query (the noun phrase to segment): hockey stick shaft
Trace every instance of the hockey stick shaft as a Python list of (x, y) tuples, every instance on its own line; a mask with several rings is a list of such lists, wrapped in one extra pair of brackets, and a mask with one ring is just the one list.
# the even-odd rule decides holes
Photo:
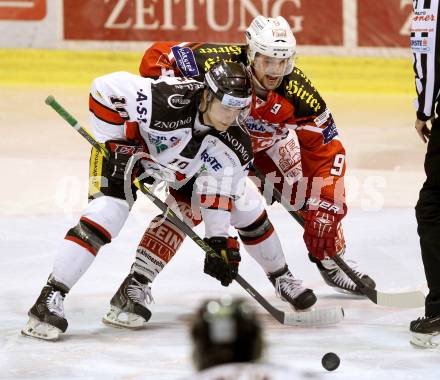
[(44, 102), (53, 109), (70, 125), (84, 138), (96, 149), (105, 157), (108, 158), (108, 153), (104, 145), (99, 143), (87, 130), (80, 125), (76, 119), (57, 102), (53, 96), (48, 96)]
[[(197, 234), (193, 231), (191, 227), (182, 220), (159, 198), (147, 187), (136, 179), (134, 184), (163, 212), (167, 219), (188, 236), (206, 253), (216, 255), (218, 254)], [(105, 157), (108, 158), (109, 154), (105, 147), (97, 141), (90, 132), (79, 124), (77, 120), (56, 101), (53, 96), (48, 96), (45, 102), (52, 108), (80, 134), (84, 138)], [(285, 313), (273, 306), (260, 294), (243, 278), (238, 274), (235, 279), (240, 285), (246, 291), (282, 325), (285, 321)]]
[[(332, 258), (338, 266), (359, 288), (362, 293), (374, 303), (383, 306), (410, 308), (422, 307), (426, 299), (421, 291), (413, 291), (398, 293), (384, 293), (367, 286), (363, 281), (340, 256), (336, 256)], [(253, 170), (257, 178), (261, 181), (266, 193), (271, 194), (302, 227), (304, 227), (304, 218), (296, 212), (290, 203), (274, 185), (254, 166)], [(269, 191), (264, 187), (269, 185)]]

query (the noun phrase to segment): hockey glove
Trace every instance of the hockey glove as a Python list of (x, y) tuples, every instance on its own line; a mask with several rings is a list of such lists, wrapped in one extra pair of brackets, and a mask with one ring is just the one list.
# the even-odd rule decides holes
[(321, 199), (310, 198), (306, 205), (306, 209), (300, 212), (304, 219), (304, 240), (307, 248), (310, 254), (321, 261), (327, 257), (333, 257), (344, 248), (344, 240), (339, 233), (340, 222), (346, 213), (346, 206), (340, 207), (336, 206), (333, 202)]
[[(136, 153), (144, 151), (143, 150), (142, 146), (137, 145), (128, 141), (118, 140), (109, 140), (104, 143), (109, 153), (108, 168), (108, 179), (113, 181), (117, 183), (123, 183), (125, 170), (131, 157)], [(137, 162), (133, 169), (132, 178), (137, 174), (136, 168), (140, 168)]]
[(204, 268), (204, 272), (220, 281), (223, 286), (227, 286), (234, 280), (238, 273), (238, 268), (241, 257), (239, 251), (239, 244), (236, 237), (212, 237), (203, 239), (217, 254), (215, 255), (207, 253), (205, 257)]

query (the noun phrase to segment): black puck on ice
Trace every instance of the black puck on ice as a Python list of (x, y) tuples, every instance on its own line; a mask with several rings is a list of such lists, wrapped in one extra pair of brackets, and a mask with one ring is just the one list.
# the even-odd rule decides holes
[(340, 358), (335, 353), (329, 352), (324, 355), (321, 362), (323, 367), (328, 371), (332, 371), (338, 368), (340, 364)]

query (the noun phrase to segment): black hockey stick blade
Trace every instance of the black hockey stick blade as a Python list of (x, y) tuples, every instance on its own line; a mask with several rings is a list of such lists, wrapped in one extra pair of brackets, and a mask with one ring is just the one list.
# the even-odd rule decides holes
[[(393, 293), (388, 293), (382, 292), (367, 286), (363, 281), (346, 263), (341, 257), (336, 256), (332, 258), (339, 267), (359, 288), (362, 293), (374, 303), (380, 306), (402, 308), (417, 308), (425, 306), (425, 297), (422, 291), (417, 290), (405, 292)], [(304, 227), (304, 220), (292, 207), (289, 201), (287, 201), (276, 187), (266, 179), (264, 175), (254, 166), (253, 170), (256, 176), (262, 183), (265, 186), (264, 193), (272, 195), (301, 226)], [(269, 191), (265, 188), (269, 185)]]
[(344, 318), (344, 311), (342, 307), (337, 307), (319, 308), (301, 312), (299, 311), (295, 311), (285, 312), (274, 307), (263, 297), (245, 280), (238, 274), (235, 280), (264, 308), (280, 323), (284, 325), (291, 326), (316, 327), (330, 325), (338, 323)]
[(413, 291), (394, 293), (388, 293), (382, 292), (367, 286), (365, 284), (353, 271), (346, 263), (344, 260), (337, 256), (333, 258), (333, 260), (355, 284), (359, 287), (360, 291), (376, 304), (381, 306), (401, 308), (417, 308), (425, 306), (425, 295), (420, 291)]

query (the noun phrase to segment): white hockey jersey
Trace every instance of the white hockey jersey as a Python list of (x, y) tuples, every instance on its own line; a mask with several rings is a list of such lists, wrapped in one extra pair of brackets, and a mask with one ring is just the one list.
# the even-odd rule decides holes
[(154, 80), (124, 72), (117, 72), (94, 79), (92, 86), (89, 104), (94, 137), (101, 143), (111, 139), (130, 140), (133, 135), (132, 129), (137, 129), (141, 142), (150, 159), (141, 161), (148, 175), (161, 178), (175, 186), (187, 182), (190, 178), (197, 176), (196, 194), (201, 198), (202, 214), (206, 224), (216, 218), (217, 227), (207, 235), (226, 236), (230, 222), (229, 212), (232, 207), (232, 201), (243, 194), (249, 164), (253, 157), (250, 137), (244, 129), (238, 126), (233, 126), (223, 133), (203, 124), (203, 119), (198, 110), (199, 100), (204, 86), (200, 82), (178, 78), (163, 78)]

